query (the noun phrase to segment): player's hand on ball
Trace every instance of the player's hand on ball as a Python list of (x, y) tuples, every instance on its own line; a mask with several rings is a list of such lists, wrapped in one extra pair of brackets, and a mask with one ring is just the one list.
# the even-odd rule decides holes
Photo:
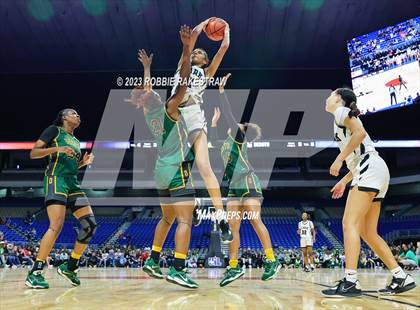
[(214, 113), (212, 119), (211, 127), (217, 127), (217, 123), (220, 118), (221, 114), (220, 109), (219, 107), (214, 107)]
[(346, 184), (344, 182), (340, 181), (331, 189), (332, 194), (332, 198), (334, 199), (338, 199), (342, 197), (344, 193), (346, 186)]
[(334, 176), (338, 176), (341, 168), (343, 164), (343, 161), (336, 159), (333, 163), (330, 168), (330, 174)]
[(222, 93), (224, 92), (224, 88), (227, 82), (227, 81), (231, 75), (231, 73), (229, 73), (223, 77), (220, 84), (219, 85), (219, 92)]
[(181, 41), (182, 41), (183, 45), (187, 45), (186, 46), (190, 45), (191, 39), (191, 34), (192, 32), (189, 26), (185, 25), (182, 25), (179, 32)]
[(59, 147), (58, 150), (59, 153), (63, 153), (69, 157), (73, 157), (75, 156), (75, 152), (71, 147), (65, 146), (63, 147)]
[(142, 64), (145, 67), (150, 67), (152, 62), (153, 57), (153, 53), (152, 53), (148, 56), (145, 50), (143, 49), (142, 49), (138, 51), (138, 59)]
[(202, 22), (198, 25), (200, 31), (202, 30), (203, 32), (207, 34), (206, 31), (206, 27), (209, 22), (213, 17), (211, 17), (207, 19)]

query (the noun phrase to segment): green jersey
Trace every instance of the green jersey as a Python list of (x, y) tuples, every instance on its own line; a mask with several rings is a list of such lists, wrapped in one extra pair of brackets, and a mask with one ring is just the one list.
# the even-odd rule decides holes
[(228, 180), (234, 182), (239, 178), (244, 176), (253, 171), (253, 169), (248, 159), (247, 150), (247, 145), (246, 140), (242, 143), (235, 141), (233, 137), (229, 135), (227, 139), (224, 142), (221, 148), (221, 156), (223, 160), (225, 168), (224, 180)]
[(68, 133), (61, 127), (54, 126), (52, 125), (47, 128), (41, 135), (39, 139), (46, 143), (48, 147), (69, 147), (74, 150), (76, 155), (74, 157), (70, 157), (63, 153), (57, 152), (49, 155), (49, 161), (45, 173), (46, 176), (62, 176), (77, 175), (79, 168), (79, 163), (81, 156), (80, 144), (79, 140), (72, 135)]
[(156, 163), (156, 167), (165, 167), (169, 165), (174, 165), (178, 166), (185, 161), (190, 161), (194, 160), (193, 153), (189, 151), (187, 134), (179, 122), (170, 117), (167, 112), (164, 104), (161, 104), (144, 115), (148, 126), (157, 143), (158, 153), (158, 159)]

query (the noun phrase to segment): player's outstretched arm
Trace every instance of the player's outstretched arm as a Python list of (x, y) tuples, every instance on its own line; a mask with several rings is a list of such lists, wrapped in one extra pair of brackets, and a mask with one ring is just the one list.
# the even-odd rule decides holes
[(221, 82), (219, 86), (220, 100), (220, 104), (221, 112), (224, 118), (232, 132), (231, 132), (236, 142), (242, 143), (245, 138), (245, 134), (239, 126), (236, 120), (233, 115), (231, 108), (231, 105), (225, 93), (224, 88), (228, 79), (232, 75), (229, 73), (223, 77)]
[(230, 30), (229, 25), (226, 21), (226, 25), (224, 34), (224, 38), (218, 51), (214, 57), (210, 65), (205, 69), (206, 75), (206, 77), (210, 78), (214, 76), (216, 73), (222, 61), (225, 54), (229, 47), (230, 43)]
[(143, 86), (145, 90), (150, 90), (152, 89), (151, 80), (151, 66), (153, 58), (153, 53), (152, 53), (148, 56), (145, 50), (143, 49), (142, 49), (138, 51), (138, 60), (142, 63), (144, 71), (143, 78)]
[[(191, 54), (194, 47), (199, 36), (208, 23), (210, 19), (211, 18), (208, 18), (193, 28), (191, 35), (191, 40), (189, 50), (190, 48), (189, 53)], [(177, 70), (177, 71), (180, 70), (182, 62), (183, 56), (182, 54), (181, 57), (178, 63)]]
[(219, 139), (217, 129), (218, 122), (221, 116), (221, 112), (219, 107), (214, 107), (214, 113), (212, 119), (211, 126), (209, 130), (209, 141), (213, 147), (219, 148), (221, 146), (218, 142)]
[(180, 77), (181, 81), (178, 86), (173, 96), (170, 97), (166, 105), (167, 113), (172, 117), (177, 118), (179, 113), (178, 107), (182, 102), (182, 100), (185, 95), (188, 85), (188, 81), (191, 71), (191, 65), (190, 58), (192, 49), (191, 45), (193, 41), (192, 38), (192, 33), (191, 29), (187, 26), (183, 24), (179, 32), (180, 36), (183, 46), (182, 58), (182, 62), (180, 70)]

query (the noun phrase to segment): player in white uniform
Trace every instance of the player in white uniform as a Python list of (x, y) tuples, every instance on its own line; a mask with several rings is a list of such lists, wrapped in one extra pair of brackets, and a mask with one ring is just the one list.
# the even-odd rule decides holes
[[(202, 96), (207, 85), (207, 80), (214, 76), (230, 44), (230, 31), (228, 23), (226, 23), (224, 35), (221, 46), (210, 63), (207, 53), (203, 49), (199, 48), (194, 49), (191, 54), (191, 62), (192, 68), (190, 78), (190, 82), (187, 92), (179, 109), (188, 132), (189, 139), (195, 154), (195, 162), (213, 203), (218, 215), (224, 215), (223, 205), (219, 183), (211, 167), (209, 156), (208, 145), (206, 122), (204, 112), (201, 107), (203, 100)], [(222, 242), (226, 243), (232, 241), (233, 237), (229, 228), (228, 222), (221, 216), (217, 218), (220, 227), (222, 231)], [(205, 28), (210, 19), (207, 19), (198, 25), (193, 29), (191, 46), (194, 46), (198, 37)], [(179, 76), (179, 63), (175, 77)], [(173, 93), (178, 85), (174, 85), (172, 91)]]
[(330, 174), (337, 177), (345, 160), (349, 171), (332, 189), (332, 198), (337, 199), (342, 197), (347, 183), (351, 181), (351, 189), (347, 198), (343, 220), (343, 228), (346, 262), (345, 277), (335, 286), (322, 291), (323, 295), (329, 297), (356, 297), (361, 295), (360, 283), (357, 279), (357, 268), (360, 251), (360, 237), (364, 240), (376, 253), (393, 274), (392, 282), (384, 289), (378, 291), (382, 294), (398, 294), (412, 289), (416, 286), (412, 277), (404, 272), (398, 265), (387, 244), (377, 233), (377, 226), (380, 212), (381, 202), (384, 198), (387, 191), (390, 178), (388, 169), (386, 164), (376, 151), (358, 116), (360, 113), (356, 105), (357, 99), (353, 91), (345, 88), (338, 88), (326, 100), (326, 111), (334, 115), (334, 129), (335, 139), (339, 145), (340, 153), (330, 168)]
[(313, 222), (309, 218), (308, 214), (305, 211), (302, 215), (302, 222), (301, 220), (298, 225), (298, 229), (297, 233), (300, 235), (300, 245), (303, 257), (304, 271), (310, 272), (309, 265), (313, 272), (314, 268), (312, 257), (312, 249), (315, 242), (315, 231)]

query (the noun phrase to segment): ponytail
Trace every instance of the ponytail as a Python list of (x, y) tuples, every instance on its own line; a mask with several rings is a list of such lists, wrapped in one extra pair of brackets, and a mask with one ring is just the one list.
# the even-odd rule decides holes
[(347, 88), (338, 88), (336, 91), (337, 94), (341, 96), (341, 97), (344, 102), (344, 106), (350, 109), (350, 111), (348, 114), (349, 118), (356, 117), (358, 117), (361, 113), (357, 106), (357, 98), (355, 94), (351, 89)]
[(53, 120), (53, 125), (57, 126), (58, 127), (62, 127), (63, 125), (63, 119), (64, 113), (66, 109), (62, 109), (64, 110), (59, 111), (54, 121)]

